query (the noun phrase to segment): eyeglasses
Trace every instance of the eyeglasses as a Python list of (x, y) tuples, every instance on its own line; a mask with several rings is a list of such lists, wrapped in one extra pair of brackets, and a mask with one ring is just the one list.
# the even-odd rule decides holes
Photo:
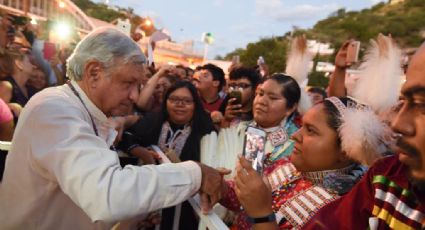
[(230, 88), (236, 89), (240, 88), (242, 89), (246, 89), (252, 86), (251, 84), (245, 83), (241, 83), (235, 84), (237, 83), (232, 83), (227, 85), (230, 87), (228, 88), (232, 87)]
[(193, 99), (185, 98), (173, 97), (169, 97), (168, 100), (171, 103), (177, 105), (177, 104), (188, 105), (192, 105), (194, 103)]

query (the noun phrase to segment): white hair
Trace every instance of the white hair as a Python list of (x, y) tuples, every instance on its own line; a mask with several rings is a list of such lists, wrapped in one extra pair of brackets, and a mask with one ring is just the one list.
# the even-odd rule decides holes
[(67, 76), (71, 79), (78, 81), (82, 80), (84, 65), (89, 61), (96, 60), (102, 63), (107, 68), (113, 66), (115, 61), (120, 60), (124, 65), (130, 62), (137, 64), (146, 63), (146, 58), (138, 45), (129, 37), (117, 29), (110, 27), (103, 27), (93, 31), (87, 35), (84, 39), (80, 41), (71, 55), (67, 60)]

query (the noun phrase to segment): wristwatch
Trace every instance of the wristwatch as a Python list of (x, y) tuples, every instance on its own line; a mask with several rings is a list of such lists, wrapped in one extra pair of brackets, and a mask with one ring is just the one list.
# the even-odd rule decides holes
[(276, 217), (274, 213), (272, 211), (272, 213), (266, 216), (255, 218), (250, 217), (248, 216), (247, 218), (249, 223), (254, 224), (270, 222), (272, 222), (276, 221)]

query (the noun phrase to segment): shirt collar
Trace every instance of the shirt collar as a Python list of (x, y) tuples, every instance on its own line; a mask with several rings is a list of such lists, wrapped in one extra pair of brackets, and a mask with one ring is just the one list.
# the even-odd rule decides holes
[(103, 123), (103, 122), (107, 122), (107, 116), (90, 100), (82, 89), (81, 89), (76, 81), (72, 80), (71, 83), (72, 85), (78, 93), (80, 95), (81, 99), (89, 111), (88, 111), (93, 117), (95, 119)]

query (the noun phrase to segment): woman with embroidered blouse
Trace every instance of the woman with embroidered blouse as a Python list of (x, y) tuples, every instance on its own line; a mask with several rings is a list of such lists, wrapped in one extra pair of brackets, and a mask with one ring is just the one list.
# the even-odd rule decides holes
[[(298, 128), (294, 121), (295, 114), (300, 98), (300, 87), (292, 77), (278, 73), (271, 76), (258, 86), (256, 90), (256, 95), (253, 102), (253, 120), (249, 121), (241, 121), (238, 125), (221, 129), (218, 136), (209, 135), (201, 144), (201, 161), (206, 164), (215, 167), (223, 167), (229, 169), (234, 169), (237, 161), (237, 154), (242, 154), (245, 135), (248, 126), (252, 126), (264, 129), (268, 136), (265, 145), (266, 160), (264, 167), (266, 167), (276, 160), (286, 157), (292, 152), (293, 142), (289, 138)], [(209, 148), (204, 146), (210, 146)]]
[[(187, 160), (200, 161), (200, 143), (202, 138), (206, 135), (215, 132), (210, 116), (203, 110), (202, 104), (195, 88), (190, 82), (184, 81), (180, 81), (170, 87), (165, 95), (163, 104), (160, 112), (148, 114), (142, 118), (134, 125), (130, 129), (124, 136), (121, 145), (121, 149), (126, 149), (128, 153), (142, 159), (145, 164), (150, 164), (155, 163), (154, 152), (147, 148), (152, 145), (158, 145), (165, 153), (169, 152), (173, 152), (174, 160), (186, 161)], [(197, 225), (196, 216), (188, 203), (184, 201), (181, 211), (180, 226), (185, 226), (185, 229), (197, 229)], [(171, 229), (173, 224), (174, 208), (163, 209), (162, 218), (161, 229)]]
[[(382, 130), (389, 130), (388, 126), (377, 118), (373, 111), (349, 98), (341, 98), (331, 97), (307, 111), (302, 118), (303, 124), (302, 128), (291, 136), (295, 143), (294, 149), (289, 159), (285, 158), (275, 162), (264, 171), (264, 179), (252, 168), (251, 163), (244, 158), (240, 157), (236, 176), (234, 181), (227, 181), (223, 189), (223, 198), (219, 203), (232, 210), (241, 210), (237, 223), (238, 229), (270, 229), (274, 228), (287, 229), (299, 229), (321, 208), (349, 191), (354, 184), (358, 181), (366, 170), (359, 162), (370, 165), (379, 155), (382, 145), (387, 143), (376, 141), (384, 139)], [(347, 127), (349, 132), (358, 129), (362, 131), (380, 130), (367, 136), (366, 140), (356, 140), (342, 139), (341, 134), (346, 138)], [(370, 119), (373, 127), (353, 127), (344, 120), (348, 120), (353, 115)], [(359, 146), (352, 146), (351, 143), (363, 143)], [(370, 143), (379, 143), (378, 146)]]

